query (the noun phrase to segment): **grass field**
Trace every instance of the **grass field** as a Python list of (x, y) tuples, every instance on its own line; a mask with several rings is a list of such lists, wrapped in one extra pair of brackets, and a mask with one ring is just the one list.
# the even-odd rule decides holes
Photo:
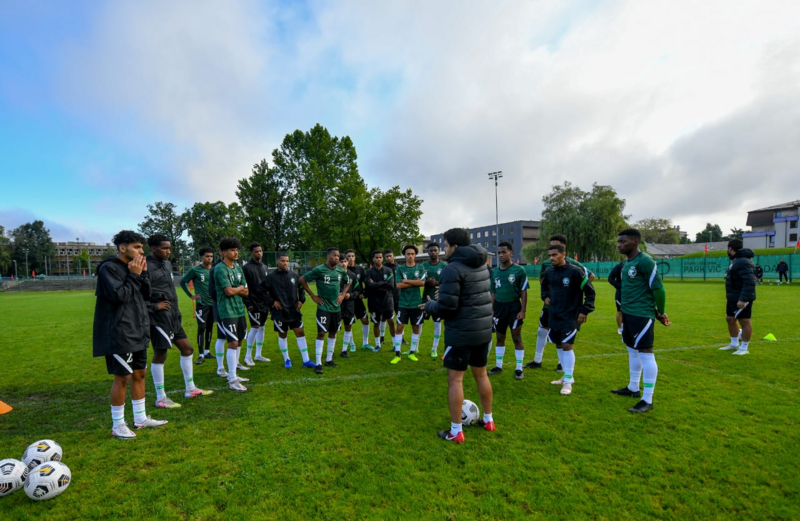
[[(438, 440), (436, 431), (448, 425), (445, 370), (428, 356), (433, 327), (424, 328), (421, 361), (389, 365), (390, 351), (373, 354), (361, 350), (321, 376), (299, 366), (299, 353), (290, 335), (294, 370), (283, 369), (273, 332), (264, 347), (273, 362), (249, 370), (250, 392), (239, 394), (228, 390), (210, 362), (196, 368), (195, 383), (218, 391), (212, 396), (190, 401), (182, 399), (183, 382), (175, 349), (166, 363), (166, 387), (183, 408), (166, 411), (153, 408), (154, 390), (148, 373), (148, 414), (171, 422), (160, 429), (140, 431), (137, 440), (123, 441), (110, 437), (109, 381), (103, 360), (91, 358), (93, 295), (89, 292), (0, 294), (0, 310), (4, 331), (1, 342), (0, 397), (15, 409), (0, 418), (0, 458), (20, 458), (25, 447), (36, 439), (51, 438), (62, 444), (74, 480), (66, 492), (50, 502), (32, 503), (22, 491), (0, 500), (0, 519), (378, 519), (800, 519), (800, 409), (798, 405), (799, 287), (760, 287), (754, 315), (755, 339), (773, 332), (779, 342), (752, 341), (750, 356), (736, 357), (716, 349), (729, 341), (724, 319), (724, 291), (721, 283), (667, 283), (667, 309), (674, 326), (655, 330), (659, 372), (653, 412), (635, 416), (626, 411), (636, 402), (608, 392), (628, 383), (627, 354), (615, 331), (612, 287), (598, 281), (598, 308), (578, 336), (574, 393), (564, 398), (549, 382), (555, 378), (556, 348), (547, 345), (544, 370), (528, 370), (523, 381), (514, 381), (512, 356), (506, 355), (507, 371), (494, 377), (496, 433), (466, 427), (466, 444), (456, 445)], [(528, 361), (532, 359), (540, 301), (533, 297), (524, 331)], [(191, 339), (195, 329), (188, 299), (181, 297), (185, 327)], [(466, 379), (465, 396), (478, 402), (474, 383)], [(314, 324), (311, 306), (306, 307), (306, 324)], [(129, 401), (125, 419), (133, 421)]]

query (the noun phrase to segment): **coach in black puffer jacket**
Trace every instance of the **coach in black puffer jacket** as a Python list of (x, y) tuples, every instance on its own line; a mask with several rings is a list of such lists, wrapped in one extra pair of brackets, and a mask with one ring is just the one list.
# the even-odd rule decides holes
[(427, 301), (424, 309), (428, 314), (441, 316), (445, 322), (445, 346), (470, 346), (489, 343), (492, 338), (492, 310), (489, 273), (485, 266), (488, 252), (480, 245), (471, 244), (457, 247), (447, 260), (448, 264), (442, 271), (439, 278), (438, 300)]
[(756, 281), (754, 273), (754, 263), (753, 265), (754, 252), (750, 249), (745, 248), (735, 249), (738, 244), (730, 244), (737, 242), (732, 240), (729, 244), (729, 256), (732, 261), (728, 269), (726, 277), (726, 297), (728, 301), (735, 302), (739, 301), (746, 302), (752, 302), (756, 300)]

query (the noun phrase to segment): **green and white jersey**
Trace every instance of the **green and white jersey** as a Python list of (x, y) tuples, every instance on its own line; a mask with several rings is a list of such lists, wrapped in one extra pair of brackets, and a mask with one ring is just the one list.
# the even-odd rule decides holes
[(214, 269), (214, 279), (215, 289), (217, 293), (217, 300), (218, 312), (220, 319), (242, 317), (246, 316), (246, 311), (241, 295), (226, 296), (224, 292), (224, 287), (230, 287), (235, 288), (241, 286), (246, 287), (246, 282), (241, 267), (234, 263), (233, 268), (229, 267), (224, 262), (220, 262)]
[[(422, 302), (421, 291), (423, 287), (408, 287), (400, 290), (399, 305), (398, 307), (402, 309), (416, 309)], [(398, 265), (396, 272), (396, 277), (397, 283), (413, 280), (425, 280), (427, 276), (427, 272), (422, 265), (416, 264), (414, 266)]]
[(210, 268), (205, 268), (201, 263), (189, 269), (184, 275), (181, 280), (181, 284), (188, 284), (192, 282), (195, 293), (200, 296), (199, 303), (204, 306), (211, 306), (213, 302), (210, 297), (209, 292)]
[(652, 291), (664, 287), (654, 259), (644, 252), (640, 252), (637, 256), (630, 260), (624, 261), (621, 277), (621, 309), (623, 313), (638, 317), (655, 319), (656, 313), (656, 302)]
[(323, 299), (324, 303), (319, 307), (325, 311), (333, 313), (340, 312), (341, 306), (337, 304), (337, 300), (341, 292), (340, 289), (342, 280), (346, 279), (347, 275), (345, 271), (337, 265), (335, 268), (329, 268), (326, 263), (316, 267), (312, 270), (304, 275), (305, 279), (308, 283), (316, 282), (318, 296)]
[(492, 269), (491, 293), (495, 295), (495, 302), (509, 303), (519, 301), (523, 290), (528, 290), (528, 278), (525, 270), (521, 265), (513, 264), (508, 268), (503, 270), (499, 266)]
[[(433, 264), (428, 261), (422, 264), (422, 268), (426, 271), (426, 279), (438, 280), (442, 270), (447, 266), (447, 262), (440, 260), (437, 264)], [(433, 287), (424, 287), (423, 294), (423, 301), (431, 300), (435, 300), (435, 295), (438, 287)]]

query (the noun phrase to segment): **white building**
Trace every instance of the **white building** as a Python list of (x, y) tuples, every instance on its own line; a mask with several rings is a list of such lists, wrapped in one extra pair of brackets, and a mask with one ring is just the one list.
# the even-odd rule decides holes
[(798, 224), (800, 205), (800, 199), (790, 202), (748, 212), (747, 224), (752, 230), (743, 234), (744, 247), (752, 249), (759, 248), (776, 248), (793, 247), (797, 244), (798, 236)]

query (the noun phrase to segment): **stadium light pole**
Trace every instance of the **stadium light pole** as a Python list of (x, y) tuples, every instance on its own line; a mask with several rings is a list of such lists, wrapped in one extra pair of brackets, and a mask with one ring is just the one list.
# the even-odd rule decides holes
[(29, 277), (30, 271), (29, 272), (28, 257), (29, 249), (24, 249), (26, 266), (26, 277)]
[(15, 260), (13, 260), (14, 265), (15, 279), (19, 280), (17, 266), (17, 261)]
[[(496, 204), (496, 221), (495, 250), (495, 254), (497, 254), (498, 249), (497, 245), (499, 240), (499, 215), (498, 192), (498, 179), (503, 177), (502, 171), (497, 171), (488, 173), (489, 180), (494, 180)], [(498, 264), (499, 266), (499, 259)]]

